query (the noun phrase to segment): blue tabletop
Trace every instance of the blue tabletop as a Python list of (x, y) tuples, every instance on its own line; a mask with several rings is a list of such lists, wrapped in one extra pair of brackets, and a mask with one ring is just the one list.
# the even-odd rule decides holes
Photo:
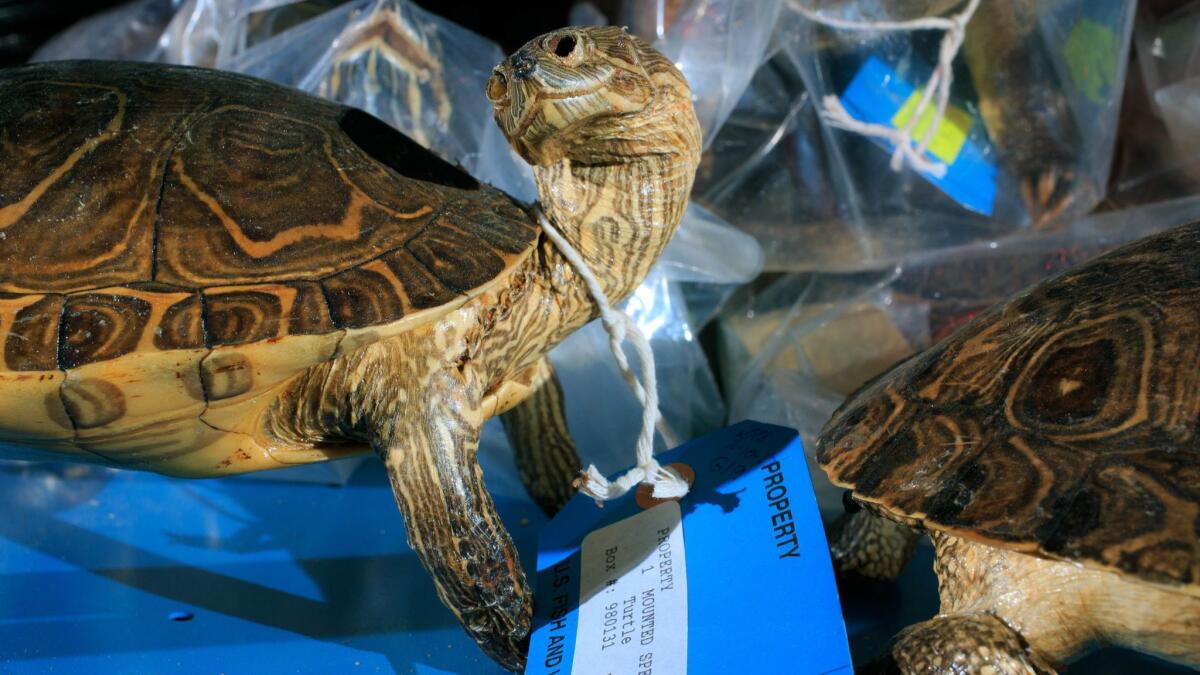
[[(377, 461), (364, 461), (344, 486), (267, 480), (254, 477), (191, 481), (77, 465), (0, 463), (0, 672), (21, 673), (495, 673), (502, 672), (475, 647), (437, 598), (432, 584), (408, 546), (384, 471)], [(938, 610), (930, 549), (923, 546), (897, 586), (842, 589), (843, 607), (855, 660), (871, 658), (901, 626), (931, 617)], [(506, 448), (493, 427), (486, 435), (481, 457), (490, 491), (530, 571), (543, 516), (523, 494)], [(1106, 649), (1073, 666), (1073, 673), (1150, 673), (1188, 672), (1130, 652)]]
[[(365, 461), (343, 487), (242, 478), (189, 481), (75, 465), (0, 464), (0, 662), (4, 673), (122, 673), (501, 672), (475, 647), (437, 598), (431, 582), (406, 544), (404, 530), (381, 464)], [(543, 516), (528, 500), (499, 498), (498, 506), (529, 566)]]

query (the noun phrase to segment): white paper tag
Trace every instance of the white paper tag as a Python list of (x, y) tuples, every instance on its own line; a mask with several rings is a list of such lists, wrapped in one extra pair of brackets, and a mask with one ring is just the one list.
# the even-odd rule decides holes
[(572, 671), (577, 675), (635, 674), (640, 675), (682, 675), (687, 672), (687, 582), (681, 512), (678, 502), (670, 501), (588, 534), (581, 543), (581, 602)]

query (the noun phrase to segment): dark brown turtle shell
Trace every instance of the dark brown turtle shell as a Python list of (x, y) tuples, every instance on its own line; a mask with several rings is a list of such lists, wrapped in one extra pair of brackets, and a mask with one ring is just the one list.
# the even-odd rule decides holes
[[(301, 312), (296, 331), (321, 331), (391, 322), (409, 311), (437, 306), (490, 281), (533, 242), (537, 228), (504, 194), (484, 186), (370, 115), (260, 80), (211, 70), (129, 63), (57, 62), (0, 71), (0, 232), (0, 293), (60, 293), (59, 309), (72, 295), (117, 286), (152, 285), (191, 291), (217, 286), (278, 283), (294, 284), (304, 303), (326, 304), (324, 312)], [(203, 303), (202, 335), (164, 336), (164, 341), (202, 339), (213, 344), (255, 340), (281, 319), (270, 299), (244, 293), (232, 302), (257, 318), (235, 322), (238, 311)], [(76, 353), (65, 346), (38, 353), (48, 361), (56, 351)], [(120, 308), (113, 315), (138, 315), (132, 308)]]
[(97, 449), (125, 464), (151, 445), (167, 456), (175, 443), (220, 429), (219, 403), (251, 397), (306, 367), (372, 340), (428, 322), (505, 279), (528, 255), (537, 239), (538, 227), (508, 196), (477, 181), (367, 113), (261, 80), (219, 71), (149, 64), (82, 61), (45, 63), (0, 71), (0, 442)]
[(1160, 583), (1200, 585), (1200, 224), (1192, 224), (1135, 242), (1028, 290), (970, 323), (939, 344), (864, 386), (833, 415), (817, 443), (817, 459), (835, 483), (852, 489), (855, 499), (913, 524), (1052, 558), (1078, 561)]

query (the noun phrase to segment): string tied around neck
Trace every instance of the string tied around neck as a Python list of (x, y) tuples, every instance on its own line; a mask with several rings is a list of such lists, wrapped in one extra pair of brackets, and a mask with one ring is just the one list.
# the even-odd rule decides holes
[[(679, 498), (688, 493), (688, 482), (673, 469), (661, 465), (653, 456), (654, 430), (660, 417), (654, 356), (648, 340), (634, 321), (625, 313), (613, 308), (595, 276), (581, 255), (553, 225), (540, 207), (535, 205), (534, 213), (543, 231), (583, 281), (599, 312), (600, 318), (609, 338), (609, 345), (622, 376), (643, 409), (641, 429), (636, 444), (636, 465), (611, 482), (590, 463), (576, 482), (580, 491), (596, 500), (598, 504), (620, 497), (639, 484), (652, 486), (652, 497), (660, 499)], [(621, 346), (626, 339), (631, 343), (641, 365), (641, 382), (636, 376)]]

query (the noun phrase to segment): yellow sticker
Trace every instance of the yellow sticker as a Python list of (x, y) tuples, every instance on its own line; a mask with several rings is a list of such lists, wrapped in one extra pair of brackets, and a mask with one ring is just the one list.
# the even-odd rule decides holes
[[(946, 111), (928, 147), (934, 156), (946, 164), (953, 164), (964, 145), (972, 121), (970, 116), (965, 110), (948, 104)], [(892, 125), (896, 128), (901, 128), (909, 122), (922, 96), (922, 89), (916, 89), (891, 119)], [(920, 118), (911, 131), (912, 138), (919, 142), (927, 131), (936, 114), (936, 104), (932, 101), (926, 107)]]

